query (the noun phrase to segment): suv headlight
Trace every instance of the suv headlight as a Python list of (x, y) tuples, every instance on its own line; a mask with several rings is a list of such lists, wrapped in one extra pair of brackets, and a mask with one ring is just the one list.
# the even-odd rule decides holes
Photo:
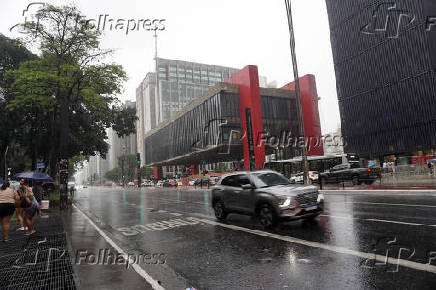
[(290, 206), (291, 202), (292, 202), (292, 198), (288, 197), (290, 198), (283, 199), (285, 200), (280, 200), (279, 202), (279, 206), (282, 207), (286, 207)]
[(322, 201), (324, 201), (324, 195), (322, 193), (318, 193), (317, 202), (318, 203)]

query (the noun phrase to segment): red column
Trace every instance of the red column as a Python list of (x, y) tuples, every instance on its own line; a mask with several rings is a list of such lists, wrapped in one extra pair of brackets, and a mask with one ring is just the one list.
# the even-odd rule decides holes
[(194, 175), (198, 174), (199, 172), (199, 166), (197, 165), (191, 165), (190, 168), (191, 174)]
[[(265, 148), (263, 142), (257, 142), (257, 138), (259, 138), (263, 132), (261, 101), (258, 72), (257, 66), (249, 65), (234, 74), (227, 82), (237, 84), (239, 88), (239, 98), (240, 106), (241, 126), (242, 130), (241, 134), (243, 138), (244, 168), (249, 170), (250, 166), (249, 149), (250, 151), (247, 127), (246, 110), (250, 109), (251, 113), (253, 145), (252, 150), (254, 157), (255, 168), (262, 168), (263, 164), (265, 161)], [(259, 147), (255, 145), (259, 143)]]
[(154, 178), (157, 179), (162, 179), (163, 175), (163, 171), (161, 166), (154, 166), (153, 168), (154, 174)]
[[(315, 75), (305, 75), (298, 80), (300, 80), (301, 102), (302, 106), (306, 140), (307, 144), (307, 154), (310, 156), (324, 156), (321, 127), (318, 106), (318, 97), (317, 93)], [(292, 82), (282, 87), (282, 89), (295, 90), (295, 84), (296, 83)]]

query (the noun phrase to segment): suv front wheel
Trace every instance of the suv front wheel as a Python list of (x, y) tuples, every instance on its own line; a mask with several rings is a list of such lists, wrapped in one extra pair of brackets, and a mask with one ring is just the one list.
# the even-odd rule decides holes
[(222, 201), (217, 201), (214, 206), (214, 210), (216, 218), (219, 220), (224, 220), (227, 216), (228, 213), (225, 210), (224, 205)]
[(259, 208), (258, 213), (258, 217), (261, 224), (263, 226), (266, 228), (271, 228), (277, 225), (278, 220), (277, 216), (272, 207), (268, 204), (262, 204)]

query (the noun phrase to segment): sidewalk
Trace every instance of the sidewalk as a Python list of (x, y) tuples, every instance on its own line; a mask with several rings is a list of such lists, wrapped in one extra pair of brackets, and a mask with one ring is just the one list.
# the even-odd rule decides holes
[(73, 260), (73, 268), (77, 278), (77, 285), (81, 289), (153, 289), (145, 280), (134, 271), (132, 267), (127, 270), (124, 264), (120, 265), (112, 264), (112, 261), (108, 261), (107, 257), (110, 253), (117, 254), (116, 250), (112, 248), (109, 244), (87, 220), (78, 210), (73, 207), (62, 214), (62, 220), (70, 243)]
[(18, 224), (17, 222), (11, 222), (10, 241), (6, 243), (0, 243), (0, 289), (76, 289), (76, 285), (73, 273), (67, 241), (66, 235), (63, 229), (62, 222), (57, 214), (52, 211), (46, 211), (47, 218), (35, 217), (35, 228), (37, 233), (31, 236), (26, 236), (24, 231), (16, 231)]

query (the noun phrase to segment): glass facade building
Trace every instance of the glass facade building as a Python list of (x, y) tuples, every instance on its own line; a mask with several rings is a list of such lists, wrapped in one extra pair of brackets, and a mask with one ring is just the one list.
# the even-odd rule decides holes
[[(145, 141), (144, 148), (146, 165), (184, 165), (199, 164), (203, 161), (219, 162), (240, 160), (244, 157), (242, 148), (241, 135), (241, 116), (239, 100), (238, 85), (226, 83), (220, 83), (179, 112), (170, 119), (145, 135)], [(264, 131), (270, 136), (281, 136), (282, 132), (298, 132), (298, 121), (295, 95), (293, 91), (285, 90), (260, 88)], [(295, 148), (289, 147), (284, 149), (288, 158), (295, 156)], [(265, 149), (267, 154), (272, 154), (274, 150), (266, 144)], [(260, 135), (254, 138), (259, 141)]]
[(432, 153), (436, 145), (436, 115), (433, 110), (436, 99), (436, 53), (436, 27), (430, 26), (429, 17), (436, 16), (436, 6), (433, 0), (394, 0), (390, 1), (362, 0), (326, 0), (330, 26), (331, 41), (336, 75), (338, 99), (340, 109), (342, 133), (347, 144), (345, 148), (346, 152), (353, 152), (368, 158), (380, 158), (386, 155), (406, 155), (423, 153)]
[[(177, 60), (173, 60), (158, 58), (157, 64), (158, 74), (157, 78), (155, 73), (148, 73), (145, 78), (140, 84), (136, 91), (137, 114), (139, 119), (137, 125), (138, 130), (137, 139), (140, 155), (144, 157), (144, 134), (155, 128), (161, 123), (169, 119), (189, 104), (201, 96), (212, 87), (219, 82), (225, 81), (234, 73), (239, 70), (232, 68)], [(156, 86), (156, 78), (158, 81), (158, 86)], [(144, 161), (141, 156), (142, 164)]]

